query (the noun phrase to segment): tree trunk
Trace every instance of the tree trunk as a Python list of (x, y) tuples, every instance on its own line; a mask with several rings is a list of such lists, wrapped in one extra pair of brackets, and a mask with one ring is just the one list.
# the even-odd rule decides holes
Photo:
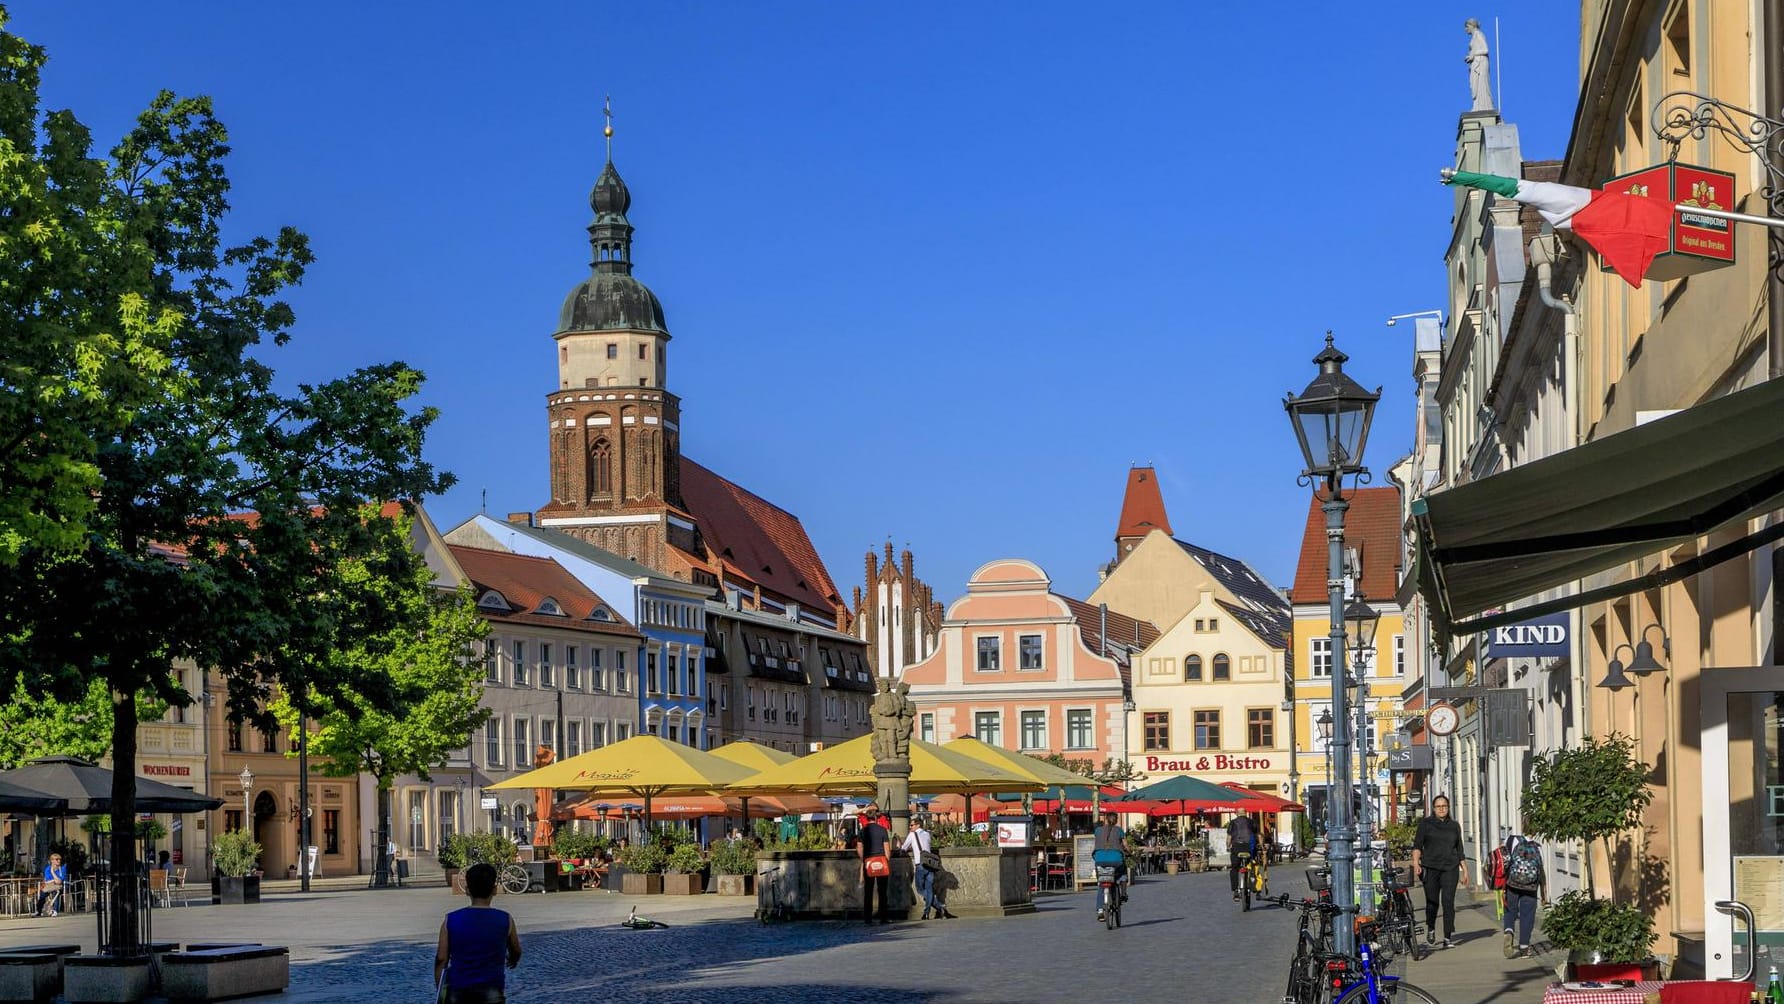
[(110, 855), (110, 885), (108, 901), (110, 930), (110, 955), (131, 957), (140, 951), (137, 922), (139, 883), (135, 839), (135, 771), (137, 755), (137, 711), (135, 695), (112, 691), (113, 726)]
[(393, 866), (389, 853), (391, 841), (391, 794), (390, 779), (380, 777), (378, 781), (377, 795), (378, 831), (373, 886), (381, 888), (394, 886)]

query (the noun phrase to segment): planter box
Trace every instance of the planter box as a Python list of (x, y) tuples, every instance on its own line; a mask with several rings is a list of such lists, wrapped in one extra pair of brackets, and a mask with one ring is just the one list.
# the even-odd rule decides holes
[(1202, 873), (1208, 871), (1207, 851), (1193, 848), (1186, 851), (1186, 868), (1191, 873)]
[(716, 878), (716, 893), (720, 895), (735, 896), (744, 896), (752, 894), (755, 888), (755, 875), (745, 875), (719, 874)]
[(217, 876), (212, 879), (212, 903), (230, 905), (257, 904), (260, 900), (260, 879), (257, 875), (238, 878)]
[(1177, 858), (1172, 857), (1165, 860), (1165, 870), (1167, 874), (1175, 875), (1180, 871), (1181, 865)]
[(667, 873), (661, 876), (662, 893), (670, 895), (697, 895), (703, 892), (700, 873)]
[(946, 847), (940, 849), (943, 869), (936, 875), (936, 889), (948, 912), (962, 916), (1004, 916), (1035, 912), (1028, 869), (1031, 853), (1027, 849), (987, 847)]
[(629, 872), (621, 877), (621, 892), (626, 895), (644, 895), (661, 894), (664, 890), (664, 875), (656, 873), (637, 873)]

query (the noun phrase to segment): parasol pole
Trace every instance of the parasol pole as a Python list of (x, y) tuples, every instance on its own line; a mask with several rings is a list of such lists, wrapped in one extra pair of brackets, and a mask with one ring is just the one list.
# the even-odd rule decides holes
[(750, 797), (747, 795), (740, 795), (740, 807), (742, 816), (742, 820), (739, 832), (742, 836), (747, 837), (751, 830), (751, 824), (749, 810), (749, 805)]

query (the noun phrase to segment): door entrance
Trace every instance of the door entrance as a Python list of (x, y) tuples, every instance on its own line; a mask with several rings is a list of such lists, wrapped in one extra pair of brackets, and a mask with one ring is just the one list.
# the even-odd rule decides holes
[[(1774, 964), (1784, 970), (1784, 759), (1784, 667), (1705, 670), (1701, 676), (1701, 721), (1705, 884), (1706, 974), (1711, 978), (1729, 978), (1744, 972), (1764, 975)], [(1756, 957), (1749, 958), (1747, 933), (1730, 912), (1717, 908), (1717, 902), (1744, 902), (1754, 913)]]

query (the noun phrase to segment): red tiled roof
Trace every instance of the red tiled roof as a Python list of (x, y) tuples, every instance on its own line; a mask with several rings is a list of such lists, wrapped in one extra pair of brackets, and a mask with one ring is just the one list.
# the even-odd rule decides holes
[(733, 567), (780, 600), (790, 601), (833, 620), (842, 599), (799, 518), (683, 456), (680, 463), (682, 497), (691, 513), (696, 517), (709, 550), (723, 563)]
[[(1160, 631), (1152, 622), (1139, 620), (1111, 609), (1107, 613), (1107, 638), (1112, 645), (1116, 644), (1144, 648), (1150, 646), (1160, 635)], [(1080, 600), (1054, 593), (1057, 598), (1065, 602), (1073, 614), (1085, 645), (1093, 652), (1103, 652), (1101, 608)]]
[(1151, 467), (1134, 467), (1129, 471), (1116, 537), (1142, 537), (1154, 529), (1163, 530), (1168, 536), (1172, 533), (1158, 485), (1155, 470)]
[[(1401, 518), (1399, 493), (1397, 487), (1355, 488), (1347, 496), (1351, 504), (1345, 520), (1345, 547), (1358, 551), (1362, 567), (1362, 589), (1365, 597), (1375, 601), (1389, 600), (1397, 594), (1399, 573)], [(1316, 491), (1311, 497), (1295, 579), (1289, 598), (1293, 604), (1324, 603), (1327, 599), (1327, 573), (1328, 553), (1324, 513), (1320, 510), (1326, 496)]]
[[(639, 633), (596, 594), (583, 585), (555, 560), (449, 544), (448, 548), (480, 595), (488, 590), (495, 590), (514, 608), (514, 612), (503, 612), (479, 606), (479, 614), (505, 623), (516, 622), (564, 629), (635, 636)], [(554, 598), (566, 616), (534, 613), (546, 597)], [(598, 607), (606, 608), (613, 619), (609, 621), (591, 620), (589, 615)]]

